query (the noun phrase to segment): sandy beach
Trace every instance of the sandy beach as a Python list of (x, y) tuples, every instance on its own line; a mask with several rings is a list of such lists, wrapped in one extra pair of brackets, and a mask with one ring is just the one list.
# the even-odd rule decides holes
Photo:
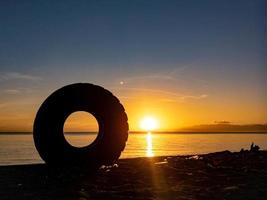
[(232, 153), (228, 151), (220, 152), (202, 155), (142, 158), (122, 159), (112, 166), (104, 166), (96, 172), (90, 172), (86, 169), (60, 169), (50, 168), (44, 164), (5, 166), (0, 166), (0, 196), (2, 200), (13, 199), (77, 199), (81, 200), (90, 199), (267, 199), (267, 151), (250, 152), (250, 151)]

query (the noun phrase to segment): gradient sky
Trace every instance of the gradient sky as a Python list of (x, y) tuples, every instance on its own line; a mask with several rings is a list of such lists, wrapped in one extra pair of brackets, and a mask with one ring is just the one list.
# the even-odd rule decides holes
[(174, 130), (184, 126), (189, 126), (197, 124), (207, 124), (225, 120), (236, 124), (267, 123), (266, 58), (266, 3), (262, 0), (209, 1), (205, 0), (199, 1), (137, 1), (48, 1), (11, 1), (0, 1), (0, 131), (31, 131), (35, 114), (43, 100), (55, 90), (67, 84), (78, 82), (89, 82), (100, 85), (113, 92), (121, 101), (125, 107), (128, 114), (131, 130), (139, 130), (138, 124), (141, 118), (149, 115), (158, 119), (161, 130)]

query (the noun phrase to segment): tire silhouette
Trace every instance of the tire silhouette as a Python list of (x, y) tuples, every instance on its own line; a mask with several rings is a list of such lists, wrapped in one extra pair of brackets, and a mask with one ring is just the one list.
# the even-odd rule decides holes
[[(37, 113), (34, 123), (33, 131), (34, 143), (42, 159), (49, 165), (62, 165), (66, 166), (73, 165), (83, 165), (95, 167), (98, 167), (104, 164), (111, 164), (118, 159), (121, 153), (125, 147), (128, 136), (128, 121), (124, 108), (116, 97), (112, 95), (112, 93), (102, 87), (87, 83), (75, 83), (77, 84), (68, 85), (54, 92), (43, 102)], [(77, 111), (85, 111), (91, 113), (97, 120), (99, 127), (99, 131), (95, 141), (89, 145), (84, 147), (75, 147), (69, 144), (65, 138), (63, 129), (64, 123), (69, 115)]]

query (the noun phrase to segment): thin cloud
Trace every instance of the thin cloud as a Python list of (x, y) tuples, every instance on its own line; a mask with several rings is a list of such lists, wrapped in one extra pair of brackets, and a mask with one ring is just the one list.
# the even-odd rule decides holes
[(6, 103), (0, 103), (0, 108), (4, 108), (8, 106), (10, 104)]
[(149, 80), (164, 80), (173, 81), (177, 78), (172, 77), (174, 76), (163, 74), (148, 74), (150, 75), (138, 76), (133, 76), (125, 77), (118, 80), (120, 81), (116, 81), (121, 84), (121, 83), (125, 84), (134, 82), (138, 81)]
[(181, 66), (183, 67), (177, 67), (167, 72), (154, 73), (142, 76), (130, 76), (123, 79), (125, 82), (130, 81), (140, 80), (155, 79), (169, 80), (173, 80), (173, 81), (177, 80), (177, 74), (180, 74), (180, 72), (185, 70), (188, 67), (184, 66)]
[(18, 79), (23, 80), (38, 81), (43, 79), (41, 77), (28, 74), (26, 74), (15, 72), (9, 72), (7, 73), (2, 74), (4, 75), (0, 75), (0, 80), (2, 81), (11, 80)]
[(23, 94), (29, 94), (33, 93), (34, 89), (35, 88), (27, 88), (23, 87), (20, 87), (16, 88), (8, 88), (1, 90), (0, 91), (0, 95), (1, 93), (10, 95)]
[(201, 99), (206, 98), (209, 96), (206, 94), (202, 94), (197, 96), (191, 95), (183, 96), (182, 98), (183, 100), (188, 99)]
[(17, 99), (13, 99), (10, 101), (4, 101), (0, 102), (0, 106), (1, 110), (3, 108), (11, 108), (15, 106), (24, 106), (22, 107), (29, 106), (35, 106), (39, 105), (39, 101), (34, 100), (36, 99), (22, 98), (18, 99), (17, 97)]
[(11, 95), (16, 94), (22, 93), (21, 92), (21, 91), (16, 89), (7, 89), (3, 91), (4, 93), (9, 94), (13, 94)]
[[(158, 94), (164, 94), (164, 95), (169, 98), (161, 99), (160, 100), (169, 102), (184, 101), (182, 100), (193, 99), (198, 100), (203, 99), (208, 97), (208, 95), (207, 94), (195, 95), (190, 95), (180, 94), (173, 92), (162, 90), (151, 89), (145, 88), (127, 87), (114, 87), (110, 89), (120, 90), (131, 91), (142, 92), (146, 92)], [(128, 99), (126, 98), (130, 99), (130, 97), (128, 97), (124, 96), (123, 98)]]
[(207, 86), (207, 81), (198, 77), (192, 75), (190, 72), (186, 73), (190, 68), (189, 66), (179, 66), (181, 67), (176, 66), (178, 67), (172, 69), (168, 71), (163, 71), (159, 73), (154, 73), (141, 76), (129, 76), (123, 77), (116, 81), (118, 83), (122, 85), (121, 83), (125, 84), (129, 84), (134, 83), (140, 81), (144, 81), (148, 80), (149, 82), (152, 81), (166, 81), (173, 82), (177, 81), (186, 83), (188, 82), (193, 83), (191, 82), (196, 82), (200, 85), (203, 86)]
[(200, 100), (208, 97), (208, 95), (204, 94), (200, 95), (196, 96), (198, 95), (194, 96), (195, 95), (187, 95), (174, 98), (169, 98), (159, 99), (162, 101), (171, 103), (174, 102), (182, 102), (189, 99), (198, 100)]
[(174, 78), (172, 76), (164, 75), (153, 74), (153, 75), (138, 76), (132, 77), (128, 77), (123, 80), (127, 82), (128, 81), (140, 80), (155, 79), (160, 79), (169, 80), (173, 80)]
[(224, 120), (220, 121), (214, 121), (215, 124), (231, 124), (231, 122), (229, 121)]

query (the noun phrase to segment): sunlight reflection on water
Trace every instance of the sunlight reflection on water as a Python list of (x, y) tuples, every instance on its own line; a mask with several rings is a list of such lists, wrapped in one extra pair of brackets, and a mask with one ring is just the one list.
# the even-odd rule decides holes
[(153, 157), (154, 156), (153, 151), (152, 135), (151, 132), (147, 132), (146, 139), (147, 145), (146, 152), (146, 156), (149, 157)]
[[(267, 148), (267, 134), (195, 134), (163, 133), (148, 132), (144, 133), (130, 133), (125, 149), (122, 153), (120, 158), (149, 157), (175, 155), (192, 155), (227, 150), (234, 151), (238, 151), (242, 148), (249, 149), (251, 142), (253, 142), (261, 147), (259, 148), (266, 150)], [(34, 146), (33, 138), (31, 134), (0, 134), (0, 165), (15, 164), (21, 164), (38, 163), (43, 162)], [(74, 142), (84, 144), (84, 141), (90, 142), (94, 140), (96, 135), (94, 134), (76, 134), (76, 133), (69, 136)]]

